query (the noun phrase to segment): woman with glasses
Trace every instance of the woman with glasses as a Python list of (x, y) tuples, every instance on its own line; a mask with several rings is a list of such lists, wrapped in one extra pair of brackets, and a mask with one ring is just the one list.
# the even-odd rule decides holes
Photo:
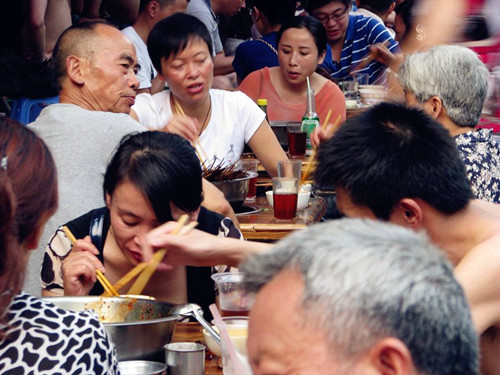
[(252, 73), (240, 84), (239, 89), (255, 101), (259, 98), (266, 98), (268, 103), (267, 112), (270, 121), (301, 121), (305, 111), (306, 103), (307, 77), (309, 77), (311, 85), (315, 92), (316, 111), (322, 123), (325, 119), (329, 110), (332, 110), (331, 118), (333, 122), (339, 115), (341, 120), (345, 120), (346, 112), (345, 98), (336, 84), (314, 71), (323, 60), (326, 53), (327, 38), (324, 27), (315, 18), (308, 16), (297, 16), (284, 23), (277, 35), (277, 43), (279, 66), (261, 69)]
[[(331, 49), (331, 54), (326, 56), (322, 66), (328, 70), (332, 78), (338, 81), (352, 78), (354, 72), (369, 74), (369, 84), (385, 84), (386, 78), (385, 69), (389, 66), (396, 68), (402, 58), (398, 44), (392, 37), (384, 25), (377, 20), (359, 15), (350, 15), (351, 0), (311, 0), (307, 6), (307, 12), (322, 23), (326, 30), (329, 45)], [(366, 59), (369, 53), (375, 54), (375, 59), (361, 66), (359, 64)]]

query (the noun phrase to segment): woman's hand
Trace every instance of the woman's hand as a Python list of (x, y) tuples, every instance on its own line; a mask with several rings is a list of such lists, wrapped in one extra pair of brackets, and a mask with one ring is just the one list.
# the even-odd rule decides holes
[(90, 237), (86, 235), (85, 239), (77, 240), (68, 256), (63, 262), (62, 267), (62, 271), (64, 290), (64, 295), (88, 295), (90, 291), (93, 287), (96, 281), (96, 268), (105, 273), (105, 268), (97, 256), (99, 252), (96, 247), (92, 244)]
[(163, 131), (169, 133), (176, 134), (186, 139), (192, 143), (196, 141), (199, 133), (199, 127), (198, 120), (187, 116), (182, 116), (175, 113), (170, 120), (162, 130)]

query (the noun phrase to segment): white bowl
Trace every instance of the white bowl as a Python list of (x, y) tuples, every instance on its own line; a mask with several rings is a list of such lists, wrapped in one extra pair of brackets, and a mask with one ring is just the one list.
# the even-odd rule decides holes
[[(310, 191), (304, 191), (306, 192), (301, 192), (298, 194), (297, 207), (297, 211), (302, 211), (307, 207), (310, 197)], [(266, 196), (268, 203), (272, 208), (273, 206), (273, 192), (274, 191), (270, 190), (266, 192)]]

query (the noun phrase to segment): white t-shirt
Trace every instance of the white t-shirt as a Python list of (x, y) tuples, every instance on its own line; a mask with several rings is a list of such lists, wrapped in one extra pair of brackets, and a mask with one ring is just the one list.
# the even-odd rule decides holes
[(146, 89), (151, 87), (151, 82), (157, 74), (157, 72), (154, 67), (148, 52), (147, 46), (132, 26), (130, 26), (123, 29), (122, 33), (128, 37), (134, 45), (136, 49), (137, 58), (140, 69), (136, 75), (139, 81), (139, 89)]
[[(244, 146), (253, 136), (266, 117), (264, 113), (248, 96), (241, 92), (211, 89), (210, 94), (212, 105), (212, 113), (207, 126), (199, 137), (203, 150), (198, 147), (198, 151), (202, 158), (210, 163), (215, 157), (219, 160), (224, 160), (224, 165), (229, 165), (238, 160), (242, 153)], [(140, 123), (151, 130), (158, 130), (163, 128), (168, 122), (172, 116), (172, 110), (170, 104), (170, 91), (163, 91), (154, 95), (146, 94), (139, 94), (132, 109), (136, 112)]]

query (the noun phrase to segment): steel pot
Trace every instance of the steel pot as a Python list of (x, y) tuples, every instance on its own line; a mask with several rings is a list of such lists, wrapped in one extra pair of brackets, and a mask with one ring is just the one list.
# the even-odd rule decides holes
[(48, 297), (44, 299), (63, 309), (76, 311), (89, 310), (94, 310), (111, 336), (115, 344), (119, 361), (134, 360), (156, 360), (163, 357), (163, 347), (171, 341), (176, 323), (182, 316), (170, 312), (176, 305), (166, 302), (152, 300), (120, 297), (76, 296), (65, 296), (63, 297)]

